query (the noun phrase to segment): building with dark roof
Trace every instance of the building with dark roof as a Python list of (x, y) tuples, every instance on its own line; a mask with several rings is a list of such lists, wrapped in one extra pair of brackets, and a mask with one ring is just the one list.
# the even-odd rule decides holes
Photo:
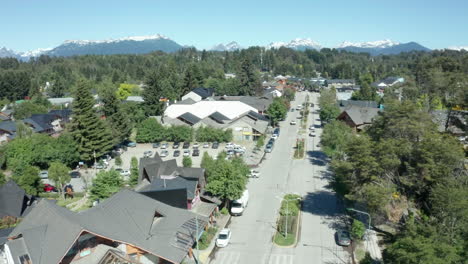
[(13, 180), (10, 180), (4, 184), (0, 186), (0, 219), (6, 216), (10, 216), (16, 218), (24, 217), (29, 211), (31, 206), (35, 200), (34, 197), (27, 195), (24, 189), (17, 185)]
[(360, 131), (369, 125), (372, 124), (373, 120), (377, 117), (380, 110), (379, 108), (369, 107), (364, 107), (353, 105), (349, 105), (351, 106), (346, 107), (336, 119), (342, 121), (355, 130)]
[(198, 102), (202, 100), (204, 100), (214, 95), (214, 90), (213, 88), (209, 88), (197, 87), (199, 88), (194, 88), (193, 90), (182, 97), (182, 100), (191, 99), (196, 102)]
[(336, 88), (350, 87), (354, 87), (355, 85), (355, 80), (353, 79), (329, 79), (331, 80), (326, 80), (325, 82), (328, 88), (332, 86)]
[(12, 140), (16, 135), (16, 122), (14, 121), (4, 121), (0, 122), (0, 143), (6, 142)]
[[(208, 219), (195, 213), (170, 206), (135, 192), (124, 189), (94, 207), (82, 212), (76, 213), (45, 199), (41, 200), (10, 234), (9, 239), (4, 246), (3, 252), (12, 263), (52, 264), (59, 263), (103, 263), (106, 259), (110, 250), (127, 263), (181, 263), (191, 251), (193, 244), (201, 235), (207, 223)], [(30, 262), (21, 262), (23, 259)]]

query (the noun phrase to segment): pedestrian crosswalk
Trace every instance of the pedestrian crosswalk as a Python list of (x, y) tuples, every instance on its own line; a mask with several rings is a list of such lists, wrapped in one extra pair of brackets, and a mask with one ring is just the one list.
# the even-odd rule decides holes
[(263, 256), (257, 255), (257, 256), (249, 254), (242, 256), (240, 252), (226, 251), (221, 251), (216, 253), (215, 257), (210, 261), (210, 264), (248, 264), (252, 263), (253, 264), (294, 264), (294, 255), (284, 254), (264, 254)]

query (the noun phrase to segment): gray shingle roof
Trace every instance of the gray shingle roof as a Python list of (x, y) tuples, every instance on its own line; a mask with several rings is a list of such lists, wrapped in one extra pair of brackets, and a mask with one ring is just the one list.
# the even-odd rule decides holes
[(208, 117), (219, 123), (223, 123), (228, 120), (229, 120), (229, 118), (222, 114), (218, 112), (215, 112), (213, 113)]
[(26, 204), (29, 200), (26, 194), (25, 190), (18, 186), (13, 180), (10, 180), (4, 184), (0, 186), (0, 218), (3, 218), (5, 216), (21, 217), (27, 205)]
[(352, 106), (343, 111), (353, 120), (354, 124), (359, 125), (368, 124), (372, 123), (373, 119), (377, 116), (380, 109), (377, 108), (367, 107)]
[(139, 192), (157, 191), (177, 189), (185, 189), (187, 193), (187, 198), (192, 200), (195, 196), (195, 192), (197, 187), (197, 180), (189, 180), (182, 177), (176, 177), (172, 179), (155, 179), (149, 184), (139, 190)]
[(338, 103), (339, 107), (357, 106), (361, 107), (365, 107), (378, 108), (379, 106), (379, 105), (376, 101), (372, 101), (354, 100), (339, 100)]
[[(62, 258), (68, 251), (76, 239), (84, 230), (111, 240), (133, 245), (155, 255), (172, 262), (179, 263), (183, 260), (194, 241), (194, 236), (200, 236), (207, 222), (207, 218), (182, 209), (172, 207), (132, 191), (124, 189), (105, 200), (97, 206), (79, 213), (74, 213), (47, 200), (41, 200), (22, 222), (12, 231), (11, 236), (23, 235), (22, 237), (8, 241), (7, 244), (15, 248), (14, 256), (18, 256), (23, 251), (28, 251), (34, 264), (44, 264), (59, 263)], [(162, 216), (154, 222), (155, 211)], [(195, 229), (196, 218), (198, 218), (198, 230)]]
[(205, 88), (199, 87), (194, 89), (191, 91), (197, 94), (204, 99), (213, 95), (214, 91), (214, 89), (212, 88)]
[(2, 121), (4, 122), (0, 122), (0, 130), (2, 130), (6, 131), (10, 133), (12, 133), (16, 132), (16, 122), (12, 121)]
[(197, 123), (201, 120), (200, 118), (188, 112), (186, 112), (178, 117), (178, 119), (180, 119), (186, 122), (191, 125), (193, 125)]

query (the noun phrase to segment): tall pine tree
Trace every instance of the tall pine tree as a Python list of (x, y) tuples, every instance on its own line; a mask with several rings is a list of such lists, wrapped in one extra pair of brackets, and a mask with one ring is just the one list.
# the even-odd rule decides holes
[(256, 72), (255, 67), (251, 61), (249, 61), (251, 60), (247, 58), (242, 61), (240, 70), (238, 74), (241, 84), (241, 88), (240, 95), (261, 95), (262, 91), (262, 87), (260, 82), (260, 78)]
[(112, 131), (112, 135), (116, 143), (121, 143), (130, 136), (132, 127), (128, 116), (122, 109), (120, 105), (121, 103), (118, 99), (116, 95), (116, 90), (111, 84), (107, 84), (104, 88), (102, 93), (102, 99), (104, 104), (103, 111), (107, 121), (110, 126)]
[(181, 94), (184, 95), (193, 89), (200, 86), (203, 82), (203, 77), (199, 68), (196, 64), (190, 64), (186, 71), (183, 82)]
[(96, 157), (100, 157), (111, 149), (113, 145), (113, 140), (111, 132), (97, 115), (93, 108), (94, 104), (94, 99), (91, 94), (89, 85), (83, 80), (79, 80), (75, 93), (75, 99), (73, 103), (73, 114), (70, 127), (73, 137), (77, 143), (80, 157), (83, 161), (92, 161), (95, 153)]

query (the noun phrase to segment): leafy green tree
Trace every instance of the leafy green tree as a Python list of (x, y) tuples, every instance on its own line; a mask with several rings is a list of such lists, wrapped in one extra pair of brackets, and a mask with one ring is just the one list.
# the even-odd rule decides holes
[(104, 103), (103, 112), (106, 118), (106, 120), (109, 124), (112, 131), (112, 135), (115, 143), (121, 143), (130, 136), (132, 128), (128, 117), (121, 107), (121, 103), (118, 99), (116, 95), (114, 87), (109, 85), (104, 88), (102, 99), (103, 103)]
[(285, 118), (287, 113), (287, 109), (281, 98), (274, 98), (273, 102), (270, 105), (267, 110), (267, 113), (270, 119), (275, 126), (280, 120), (286, 119)]
[(290, 88), (285, 88), (283, 91), (283, 95), (281, 95), (289, 101), (293, 101), (295, 98), (295, 90), (294, 90)]
[(137, 91), (137, 86), (133, 84), (123, 83), (121, 83), (118, 88), (117, 91), (116, 95), (118, 99), (123, 100), (127, 99), (127, 97), (135, 93), (134, 92), (136, 89)]
[(336, 105), (326, 105), (321, 107), (319, 116), (322, 121), (327, 123), (335, 119), (339, 116), (340, 112), (340, 110), (338, 106)]
[(137, 130), (136, 141), (139, 143), (143, 143), (158, 142), (163, 141), (166, 137), (166, 131), (164, 127), (154, 118), (148, 118), (142, 122), (138, 125)]
[(20, 121), (16, 121), (16, 138), (20, 139), (24, 138), (28, 138), (32, 136), (33, 134), (33, 129), (25, 124), (23, 121), (19, 120)]
[(42, 185), (40, 180), (39, 173), (40, 172), (38, 168), (33, 166), (28, 166), (23, 168), (19, 171), (15, 171), (13, 175), (12, 179), (29, 194), (32, 195), (36, 195), (40, 192), (41, 192)]
[(350, 233), (352, 238), (354, 239), (361, 240), (364, 235), (366, 231), (366, 228), (363, 222), (359, 221), (360, 220), (353, 219), (353, 222), (351, 227), (351, 231)]
[(131, 159), (130, 172), (131, 173), (129, 181), (130, 186), (135, 186), (138, 184), (139, 172), (138, 161), (136, 157), (132, 157)]
[(321, 144), (326, 155), (333, 158), (340, 158), (340, 159), (344, 157), (344, 152), (346, 145), (350, 140), (352, 136), (352, 129), (344, 123), (336, 120), (334, 120), (326, 125), (325, 126), (321, 138)]
[(188, 141), (192, 141), (193, 137), (193, 131), (191, 127), (180, 125), (182, 126), (171, 126), (171, 127), (167, 129), (166, 139), (169, 141), (177, 142)]
[(102, 171), (97, 174), (96, 178), (93, 179), (93, 184), (90, 189), (90, 197), (92, 201), (105, 199), (109, 197), (113, 194), (119, 191), (123, 185), (123, 181), (119, 173), (113, 169), (109, 171)]
[(183, 167), (187, 167), (188, 168), (192, 167), (192, 159), (190, 157), (186, 156), (184, 156), (183, 159)]
[(208, 179), (209, 175), (209, 172), (213, 170), (212, 169), (215, 163), (214, 159), (205, 151), (203, 154), (200, 166), (201, 168), (205, 169), (205, 175)]
[(117, 156), (115, 159), (115, 165), (119, 167), (122, 165), (122, 160), (121, 156)]
[(47, 107), (44, 106), (39, 104), (34, 103), (30, 101), (24, 101), (23, 103), (17, 104), (13, 107), (14, 114), (13, 115), (16, 120), (19, 120), (30, 117), (33, 114), (40, 114), (47, 113), (48, 111)]
[(58, 189), (60, 195), (64, 198), (64, 187), (71, 179), (71, 177), (69, 173), (69, 168), (63, 164), (59, 162), (52, 162), (50, 166), (48, 171), (48, 175), (49, 179), (53, 181)]
[(246, 186), (247, 180), (248, 167), (241, 166), (240, 161), (232, 162), (224, 159), (222, 154), (220, 154), (215, 162), (215, 164), (208, 172), (207, 182), (206, 189), (215, 195), (221, 198), (226, 201), (229, 200), (234, 200), (240, 198)]
[(94, 100), (90, 93), (90, 89), (87, 83), (81, 80), (77, 85), (77, 88), (75, 94), (75, 100), (73, 103), (73, 115), (70, 124), (71, 132), (78, 146), (78, 151), (80, 154), (80, 158), (85, 161), (91, 161), (96, 154), (96, 157), (100, 157), (111, 149), (113, 145), (112, 133), (98, 117), (93, 107), (94, 105)]
[(256, 147), (257, 149), (261, 149), (264, 145), (265, 143), (265, 136), (263, 135), (261, 136), (260, 136), (256, 143)]

